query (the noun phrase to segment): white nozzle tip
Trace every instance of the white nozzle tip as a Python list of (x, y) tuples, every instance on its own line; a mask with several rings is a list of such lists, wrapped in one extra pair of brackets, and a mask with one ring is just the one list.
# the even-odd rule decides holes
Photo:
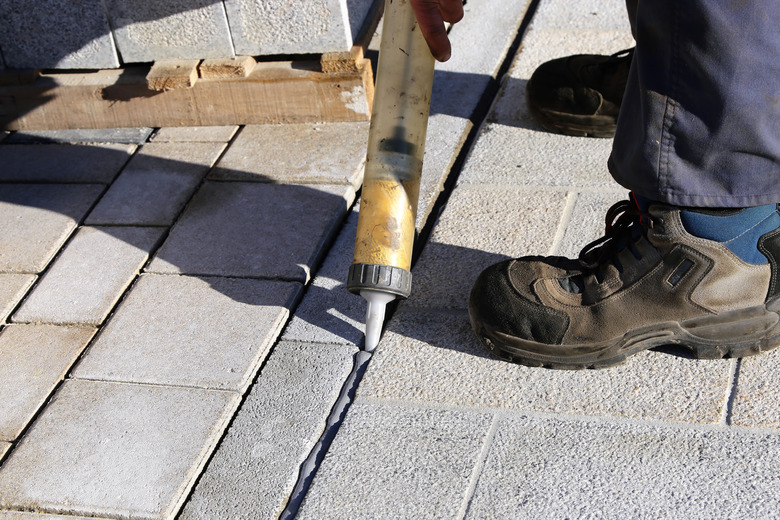
[(365, 350), (369, 352), (373, 352), (379, 342), (384, 321), (386, 307), (388, 303), (394, 300), (396, 296), (394, 294), (373, 290), (363, 290), (359, 293), (368, 302), (366, 318), (365, 345)]

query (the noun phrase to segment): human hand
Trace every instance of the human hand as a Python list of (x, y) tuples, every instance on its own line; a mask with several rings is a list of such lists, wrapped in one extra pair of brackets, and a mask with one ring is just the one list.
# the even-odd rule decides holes
[(409, 0), (414, 11), (422, 33), (425, 38), (434, 57), (440, 61), (447, 61), (451, 55), (451, 45), (446, 31), (445, 22), (455, 24), (463, 18), (463, 0)]

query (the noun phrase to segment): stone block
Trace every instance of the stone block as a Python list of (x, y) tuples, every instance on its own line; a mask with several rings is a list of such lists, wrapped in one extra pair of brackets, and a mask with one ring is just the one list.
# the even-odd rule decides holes
[(13, 511), (0, 511), (0, 520), (94, 520), (90, 518), (78, 516), (64, 515), (52, 515), (27, 512)]
[(740, 361), (730, 420), (732, 424), (736, 425), (761, 428), (780, 428), (780, 401), (778, 397), (780, 389), (780, 351), (776, 350), (756, 357), (745, 358)]
[(150, 140), (153, 142), (213, 142), (228, 143), (237, 131), (239, 127), (234, 125), (226, 126), (181, 127), (169, 127), (161, 128), (154, 133)]
[(566, 205), (566, 194), (562, 191), (543, 191), (511, 187), (485, 186), (473, 189), (462, 186), (455, 189), (432, 235), (413, 270), (412, 295), (409, 300), (410, 305), (428, 307), (466, 308), (468, 296), (475, 279), (484, 268), (508, 257), (526, 254), (547, 254), (551, 248)]
[(352, 367), (355, 348), (337, 345), (318, 345), (283, 342), (277, 345), (221, 442), (179, 518), (187, 520), (222, 518), (276, 518), (282, 512), (298, 476), (300, 467), (324, 430), (326, 419)]
[(150, 143), (145, 145), (136, 153), (87, 218), (86, 223), (90, 225), (102, 225), (111, 224), (153, 226), (170, 226), (225, 147), (225, 143)]
[(234, 390), (241, 393), (245, 391), (279, 334), (301, 290), (301, 284), (245, 279), (143, 275), (133, 287), (75, 370), (75, 377), (88, 379)]
[(465, 517), (469, 519), (500, 518), (669, 518), (688, 520), (704, 518), (753, 519), (775, 517), (780, 499), (780, 439), (776, 434), (732, 428), (675, 428), (658, 424), (610, 423), (567, 420), (559, 418), (513, 416), (501, 420)]
[(313, 183), (348, 184), (357, 188), (361, 184), (368, 139), (368, 123), (313, 123), (305, 124), (249, 125), (244, 127), (209, 175), (209, 179), (226, 180), (239, 180), (282, 183)]
[(51, 130), (33, 130), (15, 131), (7, 141), (8, 144), (52, 143), (71, 144), (115, 143), (126, 144), (143, 144), (152, 133), (152, 128), (115, 128), (111, 129), (73, 129)]
[(66, 0), (48, 0), (33, 3), (23, 0), (4, 0), (0, 5), (0, 45), (5, 63), (9, 68), (47, 68), (76, 69), (81, 68), (94, 69), (119, 67), (119, 63), (103, 0), (85, 0), (77, 2)]
[(0, 222), (3, 222), (3, 231), (0, 235), (0, 272), (11, 273), (39, 273), (44, 269), (103, 191), (104, 187), (100, 185), (54, 185), (32, 184), (4, 184), (0, 193)]
[(614, 190), (618, 187), (605, 166), (611, 150), (612, 140), (557, 135), (530, 129), (493, 123), (488, 123), (482, 130), (480, 136), (459, 177), (458, 184), (490, 184), (564, 187), (573, 186)]
[(79, 323), (97, 325), (103, 321), (145, 262), (149, 254), (163, 234), (164, 229), (131, 227), (83, 227), (76, 234), (12, 318), (16, 322), (27, 322), (65, 324)]
[(566, 209), (571, 208), (571, 213), (564, 224), (563, 233), (556, 235), (559, 239), (553, 248), (553, 254), (576, 259), (584, 246), (605, 235), (605, 217), (608, 210), (615, 203), (628, 198), (628, 192), (616, 184), (618, 191), (607, 190), (589, 191), (583, 191), (569, 194), (569, 204)]
[(123, 144), (80, 145), (50, 144), (11, 145), (2, 144), (0, 148), (0, 164), (5, 165), (0, 172), (0, 181), (9, 182), (50, 182), (73, 183), (98, 183), (107, 184), (111, 182), (130, 157), (135, 149), (135, 145)]
[(0, 440), (12, 441), (17, 439), (27, 424), (44, 404), (53, 391), (79, 356), (95, 332), (94, 327), (64, 327), (48, 325), (11, 325), (4, 328), (0, 334)]
[(108, 0), (106, 4), (111, 22), (117, 47), (124, 63), (150, 62), (152, 61), (213, 58), (225, 58), (234, 56), (225, 10), (222, 2), (215, 2), (211, 0), (159, 0), (152, 2), (141, 0)]
[(622, 30), (630, 33), (630, 26), (626, 8), (626, 2), (622, 0), (586, 0), (575, 3), (555, 1), (540, 3), (532, 23), (534, 29), (551, 28), (558, 30), (564, 29), (577, 32), (586, 31), (605, 31)]
[[(1, 441), (0, 442), (0, 461), (3, 461), (2, 460), (5, 455), (5, 454), (9, 452), (12, 446), (12, 444), (7, 442)], [(2, 516), (2, 512), (0, 512), (0, 518), (4, 518)]]
[(491, 415), (448, 410), (405, 408), (355, 402), (351, 407), (317, 474), (296, 518), (303, 520), (329, 518), (372, 519), (391, 519), (404, 518), (427, 519), (456, 518), (468, 491), (473, 470), (477, 463), (491, 423)]
[(306, 282), (322, 254), (324, 245), (328, 243), (342, 221), (348, 206), (354, 197), (353, 188), (344, 186), (277, 185), (271, 184), (206, 182), (190, 203), (150, 265), (148, 272), (274, 278)]
[(480, 408), (513, 409), (529, 412), (666, 421), (670, 422), (719, 424), (723, 419), (731, 386), (732, 360), (695, 360), (668, 352), (646, 351), (630, 357), (623, 365), (601, 370), (566, 371), (526, 367), (497, 359), (483, 347), (471, 329), (467, 311), (423, 311), (402, 306), (389, 324), (358, 391), (359, 397), (401, 400), (428, 406), (464, 406)]
[(158, 519), (171, 518), (181, 505), (238, 404), (240, 396), (232, 392), (197, 389), (122, 384), (68, 379), (12, 452), (0, 470), (0, 508), (74, 515)]
[(4, 323), (11, 312), (17, 305), (25, 294), (36, 278), (34, 275), (26, 274), (0, 274), (0, 324)]
[[(278, 0), (225, 0), (225, 5), (236, 54), (254, 56), (280, 54), (297, 54), (348, 51), (353, 43), (346, 0), (314, 0), (303, 3), (291, 3)], [(355, 5), (365, 5), (372, 0), (355, 0)]]

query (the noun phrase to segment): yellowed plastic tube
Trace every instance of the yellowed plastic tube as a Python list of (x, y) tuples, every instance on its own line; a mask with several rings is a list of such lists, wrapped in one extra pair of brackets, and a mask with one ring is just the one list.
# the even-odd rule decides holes
[(409, 0), (386, 0), (373, 109), (353, 262), (348, 275), (348, 289), (363, 296), (368, 302), (366, 325), (366, 350), (372, 351), (379, 339), (386, 305), (396, 297), (407, 298), (411, 291), (411, 261), (421, 174), (434, 70), (434, 60), (420, 31)]

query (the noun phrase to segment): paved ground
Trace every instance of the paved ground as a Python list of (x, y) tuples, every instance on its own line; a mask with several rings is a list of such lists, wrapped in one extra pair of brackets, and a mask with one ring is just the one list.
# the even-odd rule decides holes
[[(611, 141), (557, 136), (542, 131), (525, 112), (524, 85), (534, 68), (546, 59), (578, 52), (614, 52), (632, 45), (621, 0), (573, 2), (542, 0), (499, 91), (494, 82), (529, 6), (502, 0), (468, 0), (466, 20), (453, 29), (454, 59), (437, 70), (418, 227), (436, 222), (414, 270), (413, 296), (398, 307), (374, 356), (361, 351), (364, 302), (343, 289), (357, 224), (354, 203), (367, 137), (366, 124), (341, 124), (0, 134), (0, 430), (0, 520), (57, 520), (83, 517), (212, 519), (233, 518), (369, 519), (388, 518), (780, 518), (780, 354), (742, 360), (694, 361), (675, 351), (648, 351), (611, 370), (568, 372), (526, 368), (495, 360), (481, 347), (468, 326), (465, 296), (480, 269), (505, 257), (526, 254), (572, 254), (600, 233), (603, 210), (626, 195), (605, 172)], [(440, 215), (435, 201), (446, 179), (448, 201)], [(478, 104), (485, 92), (493, 106)]]

